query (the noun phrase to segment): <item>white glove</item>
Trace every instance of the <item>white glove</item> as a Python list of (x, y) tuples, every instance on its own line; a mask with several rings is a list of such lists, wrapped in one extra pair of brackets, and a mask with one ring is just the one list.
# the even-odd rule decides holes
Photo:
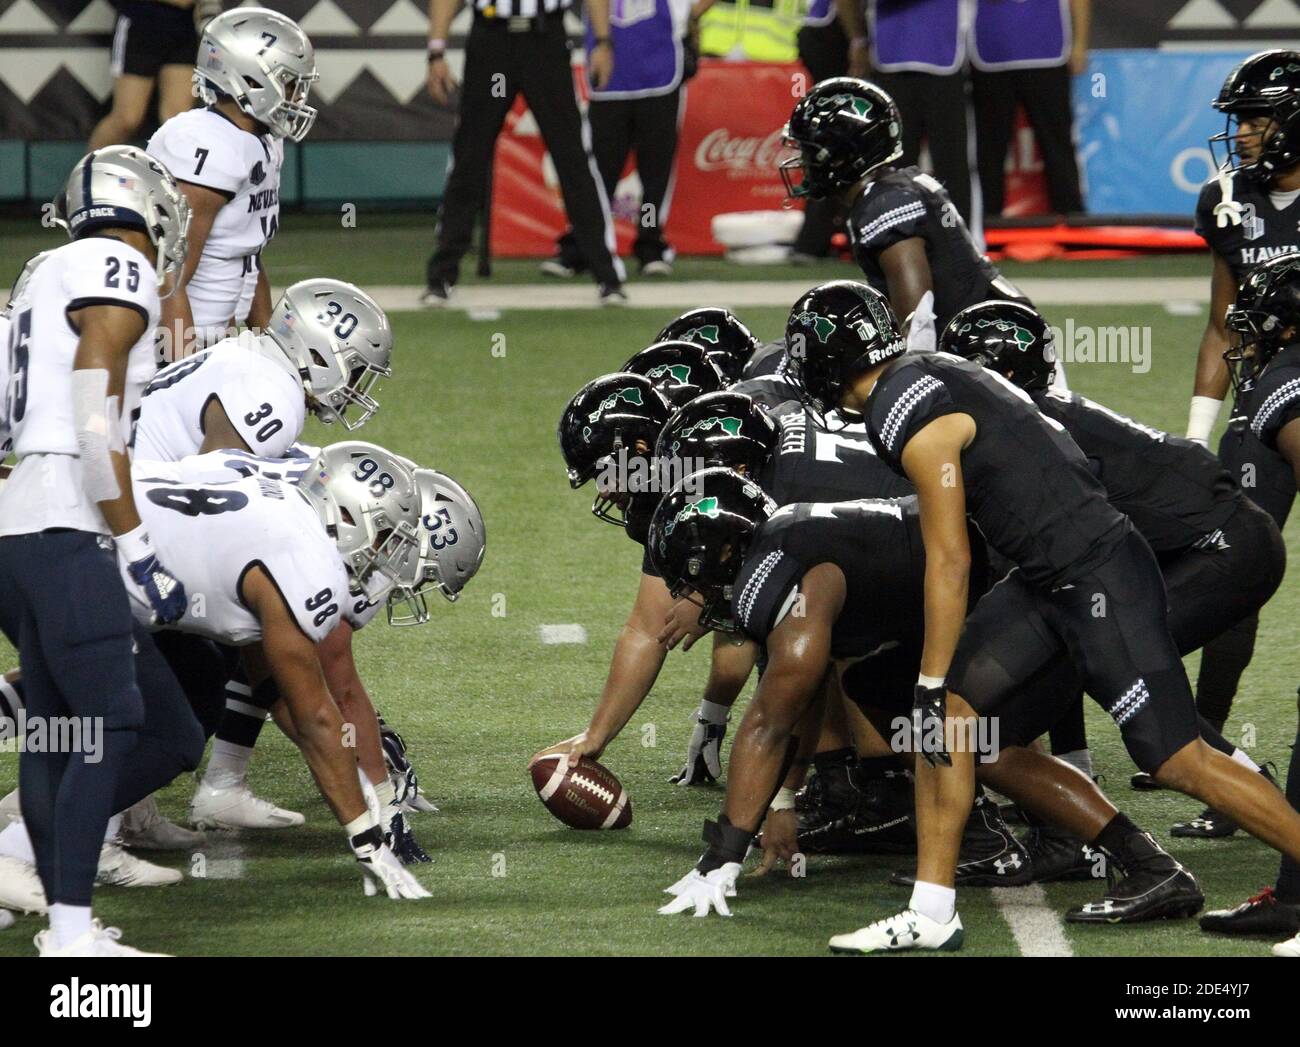
[(1243, 219), (1244, 206), (1233, 198), (1232, 175), (1231, 161), (1226, 161), (1216, 174), (1221, 193), (1221, 201), (1212, 209), (1218, 228), (1241, 224)]
[(366, 897), (374, 897), (382, 889), (390, 899), (419, 899), (432, 897), (430, 893), (405, 869), (397, 857), (387, 845), (365, 845), (354, 852), (357, 861), (363, 869), (363, 886)]
[(736, 897), (735, 883), (742, 869), (741, 863), (731, 862), (705, 875), (693, 869), (689, 874), (670, 887), (665, 889), (665, 893), (675, 895), (674, 900), (659, 908), (659, 914), (668, 915), (680, 913), (693, 908), (695, 917), (704, 917), (714, 910), (721, 916), (728, 917), (732, 915), (726, 901), (727, 897)]
[(909, 319), (906, 338), (908, 351), (934, 351), (937, 347), (936, 315), (933, 308), (934, 300), (933, 291), (925, 291)]
[(670, 779), (670, 783), (682, 786), (712, 783), (721, 777), (720, 747), (726, 732), (726, 722), (715, 723), (697, 711), (696, 722), (689, 743), (687, 756), (682, 770)]

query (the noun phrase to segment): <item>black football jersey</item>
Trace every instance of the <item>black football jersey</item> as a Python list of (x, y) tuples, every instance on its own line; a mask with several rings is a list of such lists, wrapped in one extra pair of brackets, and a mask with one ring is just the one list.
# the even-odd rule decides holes
[(1033, 396), (1042, 414), (1061, 423), (1088, 459), (1095, 475), (1100, 479), (1113, 506), (1128, 516), (1157, 554), (1183, 553), (1223, 525), (1237, 508), (1243, 496), (1216, 456), (1201, 446), (1137, 422), (1076, 394), (1056, 390)]
[(1287, 348), (1273, 358), (1256, 381), (1247, 398), (1246, 413), (1251, 432), (1270, 450), (1277, 451), (1277, 435), (1285, 425), (1300, 416), (1300, 344)]
[(1219, 227), (1213, 210), (1223, 199), (1217, 176), (1208, 180), (1200, 192), (1195, 213), (1195, 231), (1205, 239), (1213, 251), (1228, 263), (1238, 286), (1256, 265), (1282, 254), (1300, 250), (1300, 196), (1282, 210), (1275, 207), (1266, 188), (1240, 173), (1233, 173), (1233, 199), (1243, 205), (1242, 222)]
[(786, 355), (786, 344), (784, 338), (776, 341), (763, 343), (752, 355), (743, 368), (741, 378), (743, 380), (768, 376), (784, 370)]
[(832, 433), (819, 428), (803, 404), (795, 402), (784, 405), (773, 416), (779, 424), (779, 446), (758, 482), (778, 506), (799, 502), (833, 502), (850, 499), (903, 497), (914, 493), (911, 484), (880, 460), (862, 422), (852, 423)]
[(793, 402), (799, 403), (800, 390), (781, 373), (774, 373), (769, 375), (743, 379), (730, 386), (728, 391), (747, 395), (754, 399), (764, 411), (770, 412)]
[(932, 420), (950, 413), (965, 413), (974, 420), (978, 433), (961, 457), (968, 515), (991, 547), (1021, 568), (1025, 578), (1038, 586), (1055, 587), (1070, 584), (1110, 557), (1133, 525), (1107, 501), (1105, 489), (1090, 470), (1086, 458), (1059, 423), (1042, 415), (1027, 394), (1000, 376), (972, 362), (942, 352), (910, 352), (889, 363), (878, 380), (867, 403), (867, 430), (883, 462), (903, 476), (902, 453), (910, 438)]
[(940, 182), (913, 166), (890, 171), (871, 182), (852, 207), (846, 225), (854, 257), (870, 284), (888, 296), (889, 288), (878, 259), (881, 252), (903, 240), (919, 236), (925, 242), (935, 296), (936, 330), (942, 332), (954, 315), (970, 305), (993, 298), (1027, 299), (1005, 278), (980, 251)]
[(880, 499), (822, 503), (800, 503), (783, 506), (758, 530), (734, 586), (732, 604), (737, 624), (750, 637), (761, 645), (791, 606), (804, 573), (823, 562), (835, 563), (844, 574), (847, 584), (846, 601), (832, 632), (832, 657), (861, 657), (888, 643), (920, 643), (923, 636), (924, 550), (914, 496), (906, 499)]

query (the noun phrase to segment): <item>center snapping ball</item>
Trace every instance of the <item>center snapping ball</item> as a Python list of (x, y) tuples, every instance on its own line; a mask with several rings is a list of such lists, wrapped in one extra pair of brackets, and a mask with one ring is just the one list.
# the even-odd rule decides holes
[(555, 817), (570, 827), (583, 830), (624, 828), (632, 822), (632, 807), (630, 799), (616, 776), (598, 762), (584, 756), (566, 771), (562, 769), (562, 757), (557, 754), (543, 757), (531, 766), (531, 775), (534, 786), (542, 802)]

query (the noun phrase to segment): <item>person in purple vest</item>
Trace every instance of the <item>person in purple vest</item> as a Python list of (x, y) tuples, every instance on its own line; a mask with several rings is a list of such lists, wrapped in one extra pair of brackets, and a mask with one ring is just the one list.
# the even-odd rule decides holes
[[(699, 18), (714, 0), (695, 0), (687, 18), (687, 0), (610, 0), (609, 38), (615, 58), (613, 74), (607, 82), (593, 86), (588, 114), (593, 153), (607, 199), (612, 200), (630, 152), (636, 152), (636, 169), (642, 185), (641, 203), (636, 218), (638, 233), (633, 249), (643, 276), (665, 276), (671, 274), (675, 251), (664, 239), (663, 229), (670, 207), (678, 133), (685, 104), (684, 81), (694, 74), (696, 55), (694, 40)], [(541, 264), (543, 274), (567, 278), (589, 268), (588, 261), (570, 228), (558, 239), (556, 255)], [(596, 39), (589, 19), (585, 31), (589, 66)]]
[(1004, 167), (1017, 103), (1024, 107), (1043, 158), (1050, 205), (1055, 213), (1067, 214), (1084, 211), (1072, 133), (1071, 76), (1086, 72), (1091, 0), (1021, 0), (1015, 4), (1001, 0), (978, 0), (971, 40), (972, 79), (979, 175), (985, 215), (1000, 215), (1004, 205)]
[(933, 172), (962, 217), (981, 236), (972, 205), (975, 161), (969, 135), (967, 58), (963, 11), (964, 0), (837, 0), (841, 18), (850, 34), (849, 77), (869, 78), (891, 95), (903, 118), (902, 166), (918, 166), (921, 140), (927, 140)]

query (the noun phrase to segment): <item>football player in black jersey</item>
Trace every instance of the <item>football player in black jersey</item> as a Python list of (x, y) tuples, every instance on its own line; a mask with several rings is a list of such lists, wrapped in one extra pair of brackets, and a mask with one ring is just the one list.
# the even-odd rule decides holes
[[(789, 856), (794, 849), (787, 803), (779, 802), (783, 774), (799, 744), (796, 727), (832, 669), (842, 670), (845, 687), (894, 739), (906, 733), (923, 638), (925, 551), (916, 497), (786, 505), (778, 509), (753, 481), (732, 470), (710, 467), (663, 498), (652, 519), (648, 549), (668, 584), (693, 599), (702, 621), (720, 628), (738, 628), (768, 649), (769, 663), (736, 737), (729, 765), (727, 797), (718, 821), (705, 824), (706, 851), (690, 873), (667, 890), (676, 896), (660, 913), (729, 914), (728, 902), (750, 841), (762, 821), (765, 849)], [(1129, 842), (1110, 828), (1122, 817), (1090, 780), (1064, 763), (1023, 747), (1027, 738), (1009, 718), (1002, 727), (1011, 736), (981, 752), (981, 777), (1029, 808), (1102, 847)], [(1139, 844), (1112, 852), (1125, 878), (1109, 893), (1128, 902), (1094, 903), (1114, 923), (1196, 912), (1202, 900), (1193, 880), (1134, 826)], [(954, 950), (962, 941), (960, 921), (938, 937), (912, 921), (907, 943)], [(863, 951), (857, 943), (831, 943), (841, 951)], [(1164, 886), (1171, 874), (1180, 882), (1176, 896)], [(982, 544), (974, 533), (969, 539), (978, 560)], [(903, 938), (891, 929), (887, 942)]]
[[(1300, 253), (1290, 253), (1262, 263), (1247, 276), (1225, 321), (1233, 345), (1226, 354), (1250, 432), (1266, 450), (1281, 457), (1300, 486)], [(1201, 923), (1208, 930), (1246, 934), (1290, 932), (1296, 936), (1273, 947), (1276, 954), (1300, 957), (1300, 864), (1284, 856), (1276, 884), (1231, 910), (1208, 913)], [(1300, 810), (1300, 732), (1298, 728), (1287, 776), (1286, 795), (1292, 806)]]
[[(835, 940), (839, 948), (870, 950), (943, 944), (960, 928), (953, 886), (958, 844), (974, 786), (972, 753), (943, 746), (949, 716), (994, 715), (1023, 682), (1068, 650), (1090, 694), (1112, 715), (1135, 762), (1163, 782), (1225, 812), (1256, 837), (1300, 859), (1300, 816), (1266, 780), (1204, 743), (1183, 666), (1168, 626), (1163, 579), (1149, 545), (1110, 503), (1079, 449), (1060, 424), (1038, 413), (1028, 395), (997, 373), (944, 353), (908, 353), (887, 299), (868, 285), (857, 285), (857, 301), (839, 281), (805, 296), (799, 306), (827, 336), (810, 338), (792, 360), (807, 403), (820, 415), (834, 408), (861, 411), (881, 459), (916, 486), (926, 555), (924, 644), (914, 703), (917, 764), (918, 879), (909, 910)], [(990, 546), (1017, 566), (965, 617), (971, 557), (966, 524), (968, 513)], [(1146, 839), (1121, 814), (1106, 831), (1123, 837), (1100, 845), (1115, 854)], [(916, 934), (906, 943), (888, 933), (903, 919)], [(1169, 884), (1176, 884), (1183, 871), (1171, 868)]]
[[(1159, 560), (1168, 593), (1170, 631), (1181, 654), (1186, 655), (1260, 610), (1279, 586), (1286, 566), (1285, 546), (1274, 520), (1245, 497), (1219, 461), (1205, 448), (1134, 421), (1084, 397), (1049, 388), (1055, 363), (1052, 331), (1035, 311), (1019, 302), (991, 301), (964, 309), (941, 335), (940, 350), (978, 362), (1028, 392), (1043, 415), (1061, 424), (1083, 452), (1113, 506), (1129, 517)], [(1046, 690), (1061, 698), (1074, 693), (1073, 707), (1052, 730), (1054, 752), (1086, 753), (1081, 686), (1068, 662)], [(1194, 820), (1174, 826), (1172, 835), (1184, 837), (1225, 837), (1234, 834), (1237, 825), (1223, 813), (1208, 809)], [(1206, 742), (1252, 769), (1259, 769), (1252, 759), (1223, 739), (1218, 726), (1201, 720), (1201, 733)], [(1073, 741), (1057, 743), (1063, 733)]]
[[(983, 255), (940, 182), (914, 167), (894, 167), (902, 152), (901, 118), (894, 102), (884, 90), (860, 78), (840, 77), (821, 82), (796, 104), (785, 130), (787, 142), (799, 152), (782, 164), (781, 171), (791, 198), (838, 198), (847, 210), (846, 226), (854, 256), (870, 284), (889, 297), (897, 317), (911, 317), (908, 334), (910, 348), (934, 349), (937, 335), (963, 307), (991, 298), (1025, 298)], [(791, 174), (798, 169), (803, 175), (796, 185)]]
[[(1288, 49), (1261, 52), (1240, 63), (1227, 78), (1213, 107), (1225, 114), (1226, 132), (1209, 140), (1214, 153), (1223, 145), (1229, 155), (1203, 188), (1196, 206), (1196, 229), (1211, 246), (1213, 260), (1210, 312), (1200, 346), (1187, 432), (1188, 438), (1207, 445), (1230, 381), (1222, 356), (1229, 343), (1224, 317), (1244, 279), (1257, 265), (1285, 253), (1300, 250), (1300, 52)], [(1219, 444), (1219, 458), (1249, 497), (1283, 527), (1297, 491), (1293, 473), (1278, 454), (1261, 444), (1246, 423), (1244, 406), (1238, 401)], [(1253, 656), (1257, 619), (1252, 616), (1204, 648), (1197, 688), (1198, 706), (1209, 721), (1221, 725), (1228, 716), (1241, 676)]]
[(703, 307), (690, 310), (669, 322), (657, 335), (655, 342), (682, 340), (700, 345), (730, 382), (738, 380), (760, 344), (752, 333), (729, 309), (718, 307)]

